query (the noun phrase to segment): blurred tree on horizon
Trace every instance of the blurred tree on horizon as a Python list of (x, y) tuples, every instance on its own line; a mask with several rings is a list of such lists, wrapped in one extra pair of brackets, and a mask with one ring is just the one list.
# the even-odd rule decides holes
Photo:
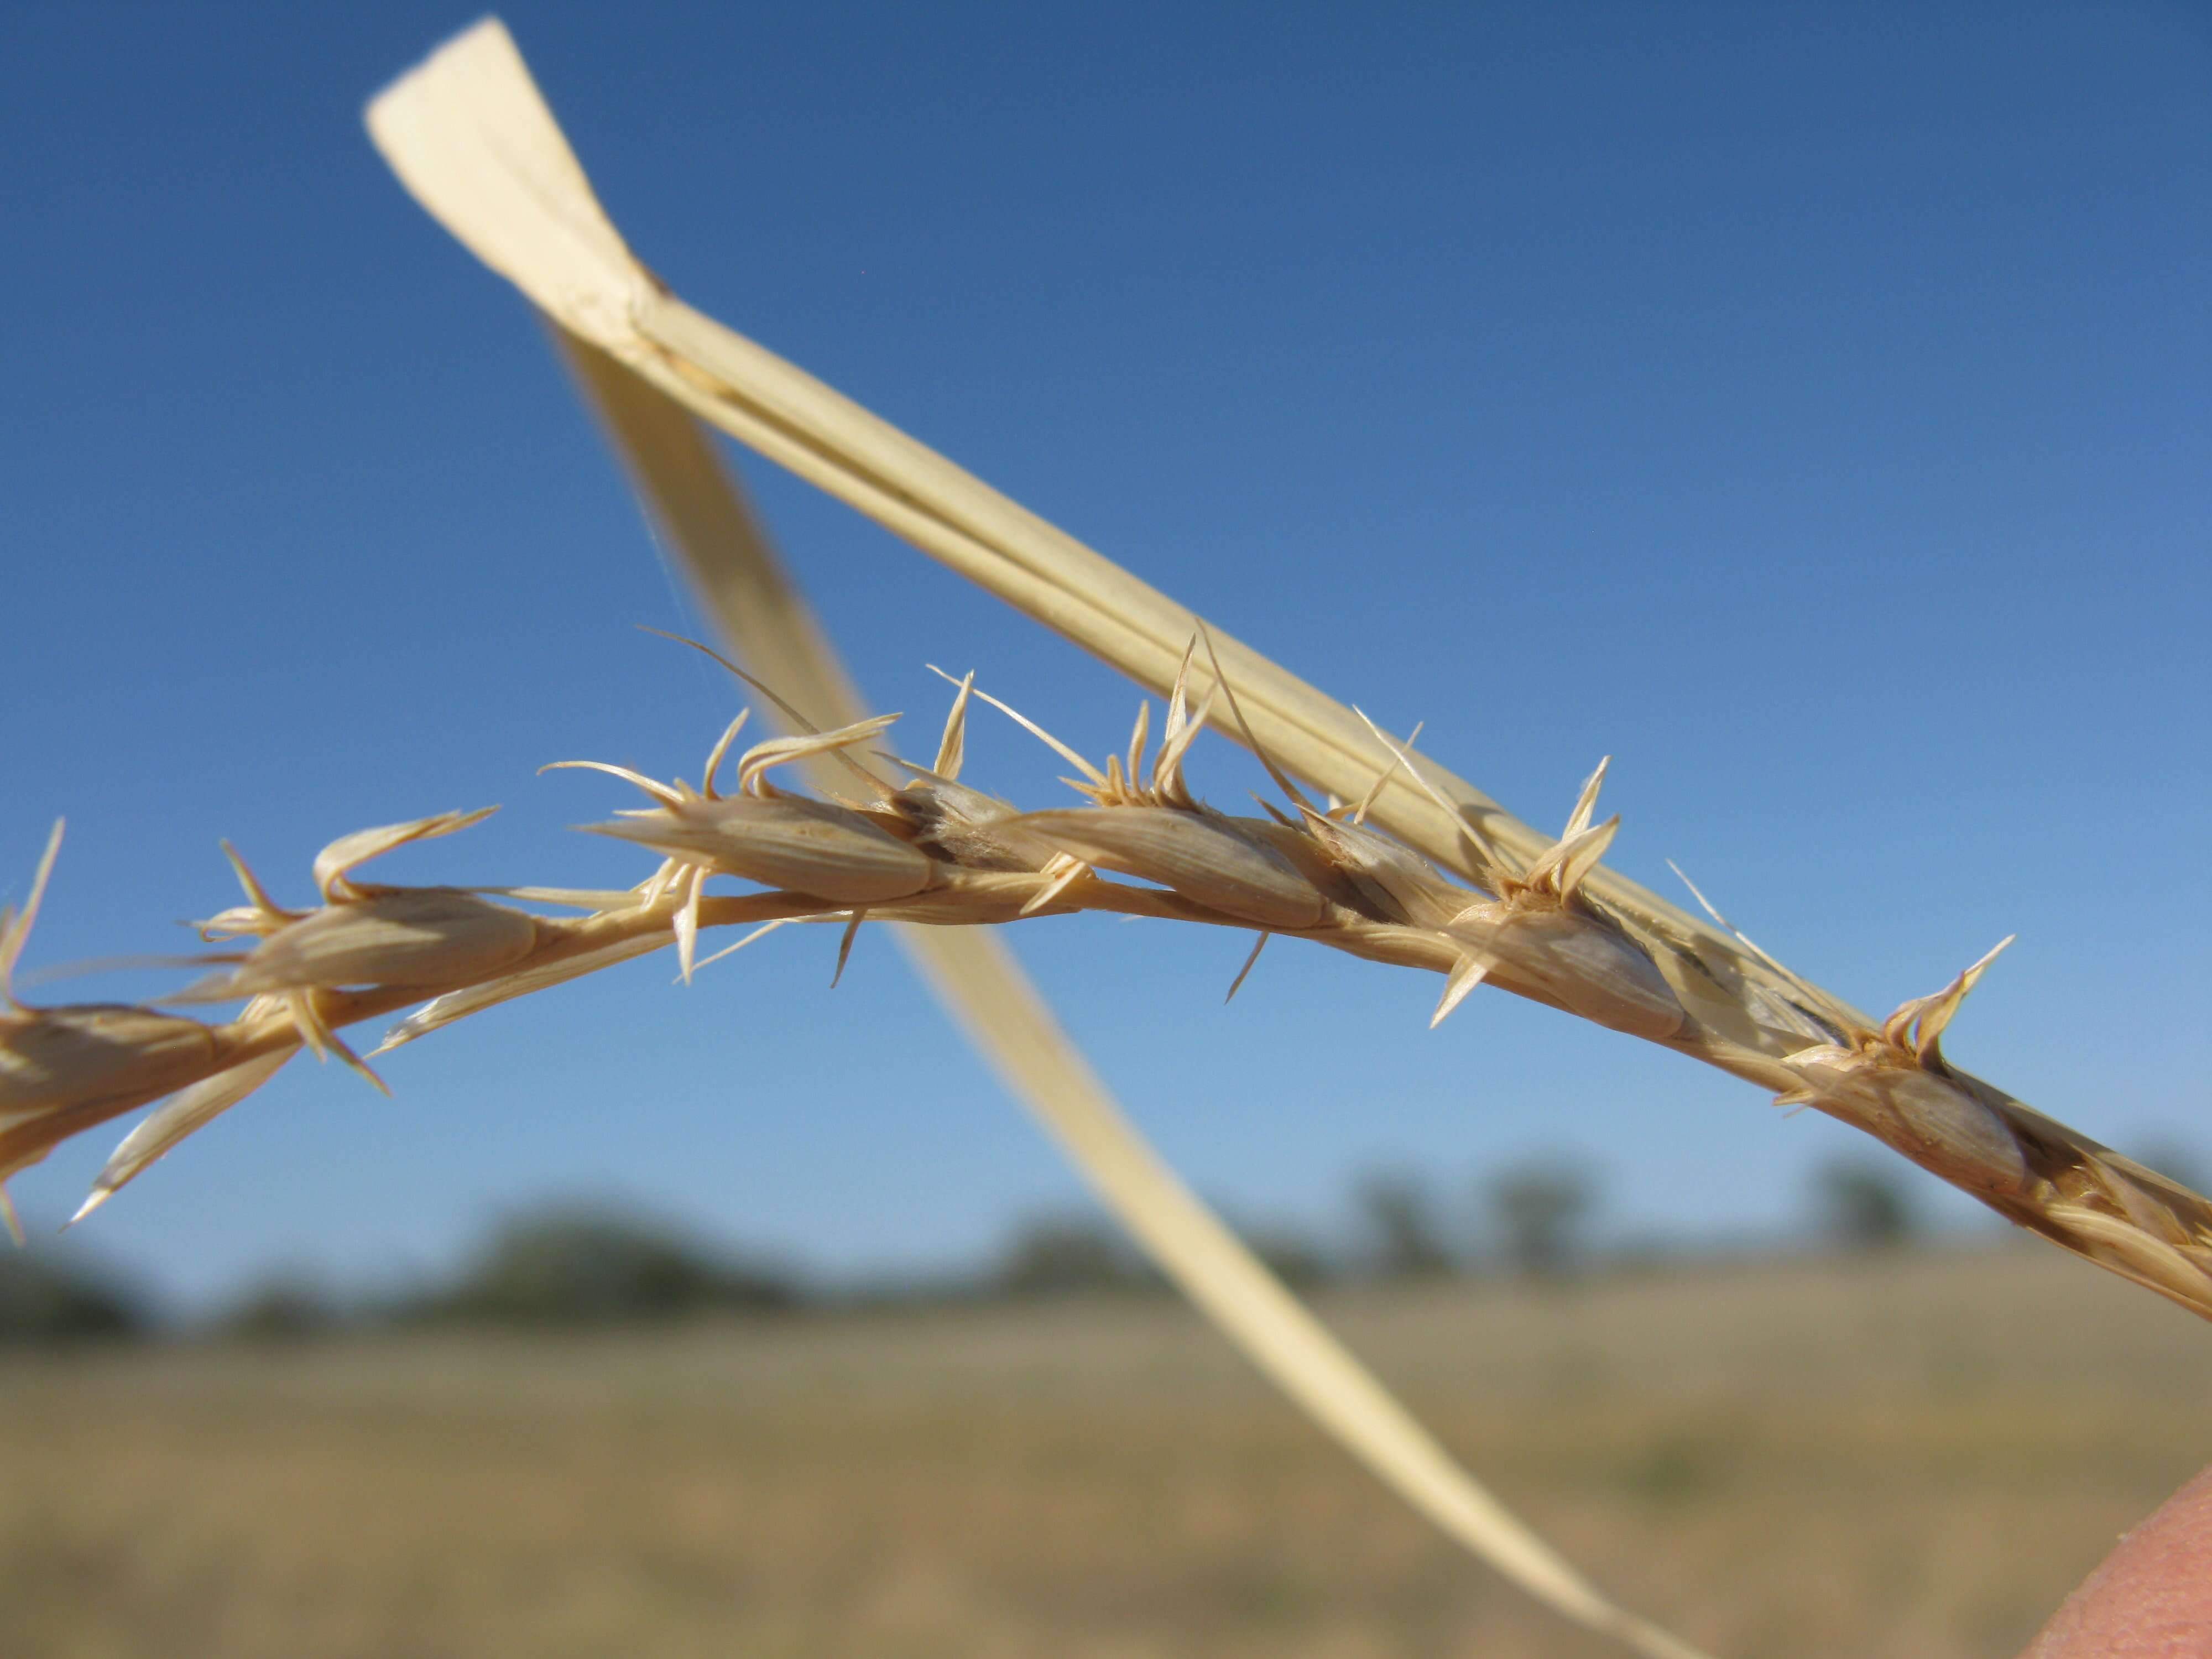
[(1354, 1197), (1376, 1273), (1385, 1279), (1433, 1278), (1455, 1272), (1459, 1264), (1446, 1243), (1431, 1189), (1415, 1176), (1397, 1173), (1370, 1174), (1358, 1183)]
[(155, 1323), (148, 1301), (112, 1274), (79, 1261), (63, 1264), (48, 1250), (27, 1247), (10, 1249), (0, 1243), (0, 1346), (132, 1337), (149, 1334)]
[(291, 1273), (280, 1273), (255, 1282), (221, 1312), (214, 1322), (217, 1335), (253, 1341), (294, 1340), (325, 1334), (350, 1322), (351, 1313), (319, 1285)]
[(1586, 1234), (1596, 1194), (1589, 1175), (1574, 1164), (1558, 1159), (1522, 1164), (1499, 1172), (1485, 1184), (1485, 1194), (1503, 1256), (1516, 1272), (1531, 1278), (1553, 1279), (1566, 1277), (1588, 1255)]
[(1896, 1170), (1855, 1160), (1830, 1161), (1815, 1170), (1813, 1180), (1819, 1227), (1825, 1238), (1847, 1250), (1860, 1252), (1894, 1249), (1911, 1243), (1920, 1229), (1910, 1193)]
[(981, 1283), (984, 1292), (1020, 1297), (1062, 1295), (1091, 1291), (1156, 1291), (1166, 1289), (1166, 1282), (1109, 1221), (1089, 1215), (1040, 1215), (1018, 1224)]
[(453, 1284), (400, 1308), (402, 1317), (549, 1324), (603, 1323), (669, 1319), (718, 1311), (771, 1312), (790, 1310), (803, 1298), (794, 1279), (780, 1271), (739, 1261), (687, 1239), (667, 1224), (594, 1206), (560, 1204), (518, 1213), (499, 1225)]

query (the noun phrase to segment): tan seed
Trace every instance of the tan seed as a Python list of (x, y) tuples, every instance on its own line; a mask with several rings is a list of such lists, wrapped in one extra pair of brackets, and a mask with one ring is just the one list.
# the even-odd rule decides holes
[(1327, 899), (1285, 857), (1214, 813), (1164, 807), (1121, 806), (1046, 811), (1024, 815), (1017, 823), (1084, 861), (1158, 883), (1185, 897), (1243, 921), (1272, 929), (1297, 931), (1317, 927), (1328, 915)]
[(926, 854), (880, 828), (854, 810), (795, 795), (689, 799), (590, 828), (595, 832), (637, 842), (665, 854), (781, 889), (807, 894), (839, 904), (866, 905), (911, 896), (931, 885), (935, 866)]

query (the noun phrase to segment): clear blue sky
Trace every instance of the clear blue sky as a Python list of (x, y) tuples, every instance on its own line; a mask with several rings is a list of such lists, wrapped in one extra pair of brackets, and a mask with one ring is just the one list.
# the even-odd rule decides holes
[[(681, 294), (859, 398), (1304, 674), (1400, 726), (1528, 818), (1558, 820), (1591, 763), (1613, 752), (1618, 865), (1662, 888), (1669, 855), (1794, 966), (1874, 1008), (1933, 988), (2007, 932), (2021, 935), (1955, 1028), (1961, 1060), (2106, 1140), (2212, 1150), (2205, 1078), (2208, 440), (2212, 440), (2212, 17), (2197, 5), (1588, 6), (1408, 9), (514, 6), (506, 15), (620, 226)], [(230, 902), (222, 835), (295, 896), (320, 843), (356, 826), (497, 799), (493, 823), (390, 866), (396, 880), (627, 882), (638, 859), (564, 830), (621, 802), (612, 781), (532, 770), (567, 756), (690, 772), (734, 701), (710, 671), (630, 625), (697, 628), (526, 309), (404, 197), (362, 136), (363, 100), (475, 13), (380, 7), (13, 9), (0, 15), (0, 303), (11, 323), (0, 483), (9, 606), (0, 896), (19, 896), (53, 816), (71, 828), (33, 963), (179, 947), (172, 921)], [(391, 1059), (392, 1103), (340, 1071), (299, 1064), (69, 1239), (198, 1299), (281, 1266), (359, 1285), (437, 1269), (499, 1210), (555, 1193), (626, 1195), (720, 1237), (848, 1272), (955, 1261), (1078, 1188), (876, 939), (833, 995), (828, 937), (780, 935), (680, 991), (655, 961), (480, 1018)], [(1243, 943), (1129, 924), (1056, 921), (1017, 941), (1114, 1086), (1193, 1179), (1246, 1214), (1331, 1223), (1356, 1170), (1416, 1167), (1456, 1200), (1486, 1169), (1551, 1152), (1593, 1161), (1617, 1231), (1741, 1232), (1788, 1222), (1813, 1164), (1857, 1142), (1692, 1063), (1487, 993), (1431, 1035), (1426, 980), (1279, 945), (1232, 1007), (1218, 1001)], [(943, 700), (923, 661), (968, 668), (1088, 750), (1121, 739), (1133, 692), (844, 510), (748, 462), (781, 539), (877, 702), (933, 728)], [(96, 1133), (15, 1183), (35, 1222), (67, 1214), (114, 1138)], [(1029, 740), (979, 725), (972, 775), (1042, 805), (1058, 793)], [(1250, 775), (1218, 744), (1197, 761), (1200, 787), (1233, 801)], [(47, 995), (134, 995), (158, 981), (118, 975)]]

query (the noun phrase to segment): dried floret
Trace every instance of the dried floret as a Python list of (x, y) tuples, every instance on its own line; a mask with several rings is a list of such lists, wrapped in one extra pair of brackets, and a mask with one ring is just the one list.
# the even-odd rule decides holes
[(190, 1003), (271, 996), (282, 1000), (303, 1041), (321, 1058), (334, 1052), (382, 1090), (382, 1080), (331, 1030), (318, 1005), (317, 994), (351, 987), (421, 987), (429, 991), (470, 983), (523, 960), (540, 941), (539, 926), (532, 916), (460, 889), (368, 884), (350, 880), (350, 871), (368, 860), (409, 842), (449, 834), (480, 821), (492, 809), (449, 813), (352, 833), (326, 846), (314, 861), (314, 878), (325, 902), (313, 911), (293, 910), (276, 904), (234, 848), (223, 844), (249, 902), (198, 924), (204, 938), (254, 936), (260, 941), (228, 970), (202, 980), (173, 1000)]
[(746, 717), (741, 712), (712, 750), (697, 791), (680, 779), (666, 785), (618, 765), (593, 762), (556, 762), (556, 767), (582, 767), (623, 777), (660, 804), (617, 813), (618, 822), (584, 826), (595, 833), (636, 842), (662, 853), (681, 867), (672, 884), (680, 894), (677, 925), (679, 955), (687, 980), (694, 967), (698, 907), (705, 878), (720, 872), (856, 909), (865, 907), (920, 893), (937, 880), (937, 865), (927, 854), (886, 830), (857, 808), (793, 793), (776, 787), (767, 775), (773, 768), (872, 740), (898, 716), (878, 716), (838, 730), (765, 741), (747, 750), (739, 762), (739, 793), (727, 797), (717, 793), (713, 780)]
[(1780, 1103), (1806, 1103), (1868, 1128), (1959, 1185), (1995, 1196), (2017, 1193), (2027, 1185), (2031, 1175), (2017, 1137), (2002, 1113), (1951, 1072), (1941, 1054), (1940, 1038), (1966, 997), (1996, 956), (2013, 941), (2009, 936), (1935, 994), (1905, 1001), (1876, 1030), (1853, 1024), (1845, 1043), (1817, 1045), (1794, 1052), (1784, 1061), (1803, 1085), (1777, 1097)]
[(1032, 908), (1048, 903), (1095, 866), (1151, 880), (1221, 914), (1270, 931), (1312, 929), (1328, 918), (1329, 900), (1311, 878), (1261, 833), (1199, 801), (1189, 789), (1182, 764), (1191, 744), (1205, 727), (1213, 693), (1193, 709), (1187, 692), (1196, 637), (1185, 652), (1170, 695), (1158, 754), (1146, 765), (1150, 704), (1140, 704), (1126, 757), (1110, 755), (1100, 768), (1003, 702), (975, 691), (1071, 762), (1082, 775), (1065, 781), (1094, 803), (1091, 807), (1024, 813), (1010, 827), (1055, 849), (1062, 857), (1044, 870), (1048, 880), (1031, 902)]

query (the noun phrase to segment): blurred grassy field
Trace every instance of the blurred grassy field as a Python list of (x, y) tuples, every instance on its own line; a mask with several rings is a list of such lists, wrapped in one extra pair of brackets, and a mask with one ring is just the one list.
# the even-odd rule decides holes
[[(635, 1336), (349, 1338), (293, 1347), (147, 1348), (0, 1361), (0, 1652), (13, 1658), (493, 1659), (499, 1656), (1195, 1656), (1595, 1655), (1610, 1650), (1541, 1613), (1436, 1539), (1282, 1405), (1177, 1304), (1142, 1300), (799, 1318)], [(1547, 1293), (1484, 1284), (1341, 1293), (1324, 1311), (1481, 1474), (1620, 1597), (1726, 1656), (2009, 1656), (2114, 1539), (2212, 1455), (2212, 1333), (2174, 1308), (2043, 1248), (1968, 1255), (1665, 1271)]]

